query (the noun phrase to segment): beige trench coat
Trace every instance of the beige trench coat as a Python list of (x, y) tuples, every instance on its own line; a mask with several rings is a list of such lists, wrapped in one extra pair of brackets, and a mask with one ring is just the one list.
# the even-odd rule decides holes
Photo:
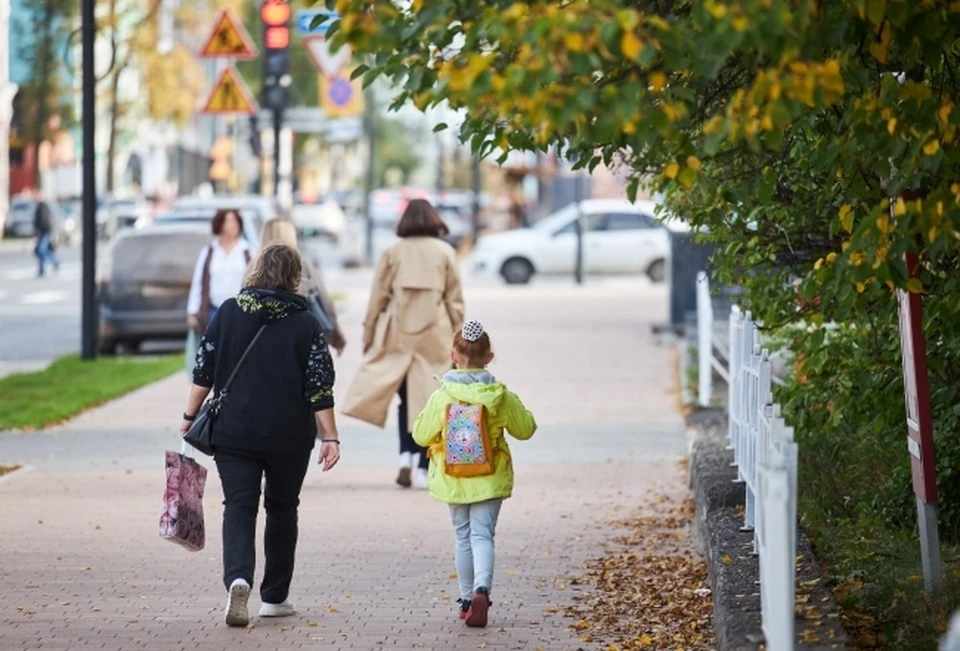
[(380, 260), (364, 323), (363, 344), (371, 346), (344, 400), (343, 414), (383, 428), (393, 398), (403, 380), (407, 378), (408, 431), (438, 385), (433, 376), (441, 376), (451, 369), (450, 354), (454, 333), (463, 324), (464, 306), (456, 253), (450, 245), (440, 239), (427, 237), (410, 237), (402, 240), (385, 251)]

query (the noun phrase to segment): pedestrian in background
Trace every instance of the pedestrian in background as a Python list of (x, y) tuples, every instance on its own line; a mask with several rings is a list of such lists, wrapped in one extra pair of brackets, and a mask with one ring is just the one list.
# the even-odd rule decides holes
[(250, 247), (243, 235), (244, 231), (243, 219), (237, 209), (221, 209), (216, 212), (211, 221), (211, 230), (215, 237), (212, 243), (201, 251), (196, 262), (187, 304), (187, 323), (188, 331), (185, 360), (187, 375), (192, 378), (195, 351), (200, 337), (212, 321), (220, 305), (237, 294), (243, 286), (243, 280), (251, 259)]
[[(411, 433), (414, 418), (423, 408), (436, 385), (435, 378), (450, 370), (449, 343), (463, 322), (464, 306), (456, 252), (442, 237), (448, 233), (448, 229), (431, 204), (423, 199), (413, 199), (407, 206), (397, 226), (396, 233), (401, 239), (383, 253), (379, 262), (364, 323), (363, 346), (365, 357), (345, 399), (343, 413), (380, 427), (385, 425), (388, 409), (396, 393), (400, 399), (398, 414), (400, 469), (396, 481), (401, 487), (427, 488), (428, 454), (415, 443)], [(411, 473), (415, 462), (417, 472)]]
[(505, 432), (520, 440), (531, 439), (537, 428), (534, 417), (515, 394), (485, 369), (494, 358), (490, 337), (478, 321), (468, 321), (454, 337), (451, 356), (456, 369), (445, 374), (440, 388), (435, 391), (415, 423), (413, 434), (416, 443), (429, 448), (434, 462), (430, 467), (429, 486), (432, 498), (448, 504), (456, 536), (455, 559), (460, 592), (460, 616), (469, 627), (484, 627), (487, 623), (494, 569), (495, 530), (503, 500), (511, 496), (514, 484), (514, 472)]
[(53, 265), (55, 271), (59, 271), (59, 260), (54, 251), (54, 245), (52, 240), (53, 228), (53, 217), (51, 209), (45, 200), (43, 189), (36, 189), (36, 207), (34, 217), (34, 228), (37, 240), (34, 252), (38, 260), (39, 266), (38, 277), (43, 277), (45, 273), (45, 264), (48, 262)]
[[(324, 330), (327, 341), (336, 351), (339, 357), (347, 343), (338, 322), (334, 303), (323, 282), (320, 271), (309, 260), (302, 258), (303, 274), (298, 293), (310, 300), (316, 300), (329, 321)], [(290, 220), (283, 218), (273, 218), (264, 224), (260, 238), (261, 251), (273, 244), (283, 244), (295, 249), (298, 248), (296, 225)]]
[(193, 381), (180, 430), (185, 435), (211, 390), (219, 394), (249, 346), (250, 351), (224, 399), (213, 428), (212, 447), (224, 494), (223, 531), (223, 582), (229, 593), (225, 617), (228, 626), (245, 626), (249, 623), (248, 600), (254, 576), (256, 526), (261, 494), (261, 482), (265, 479), (264, 504), (266, 519), (264, 536), (265, 568), (260, 590), (260, 617), (292, 616), (296, 611), (289, 598), (297, 545), (299, 496), (316, 440), (321, 439), (319, 462), (327, 472), (339, 462), (339, 440), (334, 411), (334, 367), (320, 323), (307, 311), (306, 299), (296, 294), (303, 273), (298, 251), (280, 244), (266, 248), (257, 258), (240, 294), (221, 303), (197, 350)]
[(251, 259), (251, 253), (249, 245), (243, 236), (244, 230), (243, 220), (238, 210), (232, 209), (217, 210), (211, 221), (212, 232), (215, 237), (212, 243), (201, 252), (196, 262), (187, 305), (187, 326), (194, 332), (203, 333), (212, 321), (220, 305), (226, 300), (235, 296), (243, 286), (243, 280)]

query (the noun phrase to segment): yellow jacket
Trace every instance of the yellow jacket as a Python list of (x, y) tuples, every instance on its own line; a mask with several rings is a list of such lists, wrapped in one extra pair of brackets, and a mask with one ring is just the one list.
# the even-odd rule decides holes
[[(468, 504), (511, 497), (514, 483), (514, 473), (506, 433), (520, 440), (526, 440), (532, 437), (537, 427), (534, 417), (524, 406), (518, 397), (485, 370), (454, 370), (445, 375), (439, 388), (431, 395), (425, 408), (415, 421), (412, 435), (418, 445), (429, 448), (431, 457), (429, 476), (430, 493), (436, 500), (452, 504)], [(443, 431), (447, 405), (456, 402), (485, 405), (487, 419), (486, 426), (494, 456), (494, 472), (488, 476), (459, 478), (447, 475), (444, 468)]]

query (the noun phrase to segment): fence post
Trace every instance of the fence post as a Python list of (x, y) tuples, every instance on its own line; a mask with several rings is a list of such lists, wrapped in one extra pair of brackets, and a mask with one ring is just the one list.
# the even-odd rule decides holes
[(709, 407), (712, 395), (712, 370), (711, 359), (713, 352), (712, 348), (713, 312), (710, 297), (709, 280), (707, 274), (702, 271), (697, 274), (697, 319), (698, 341), (698, 403), (700, 407)]

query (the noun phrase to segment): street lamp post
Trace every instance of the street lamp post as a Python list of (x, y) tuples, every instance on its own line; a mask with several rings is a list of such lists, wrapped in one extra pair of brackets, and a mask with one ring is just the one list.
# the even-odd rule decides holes
[(82, 177), (82, 307), (81, 349), (82, 358), (86, 360), (95, 359), (97, 351), (97, 319), (95, 299), (96, 214), (95, 137), (95, 84), (94, 67), (95, 15), (95, 0), (82, 0), (81, 12), (82, 24), (82, 147), (83, 154)]

